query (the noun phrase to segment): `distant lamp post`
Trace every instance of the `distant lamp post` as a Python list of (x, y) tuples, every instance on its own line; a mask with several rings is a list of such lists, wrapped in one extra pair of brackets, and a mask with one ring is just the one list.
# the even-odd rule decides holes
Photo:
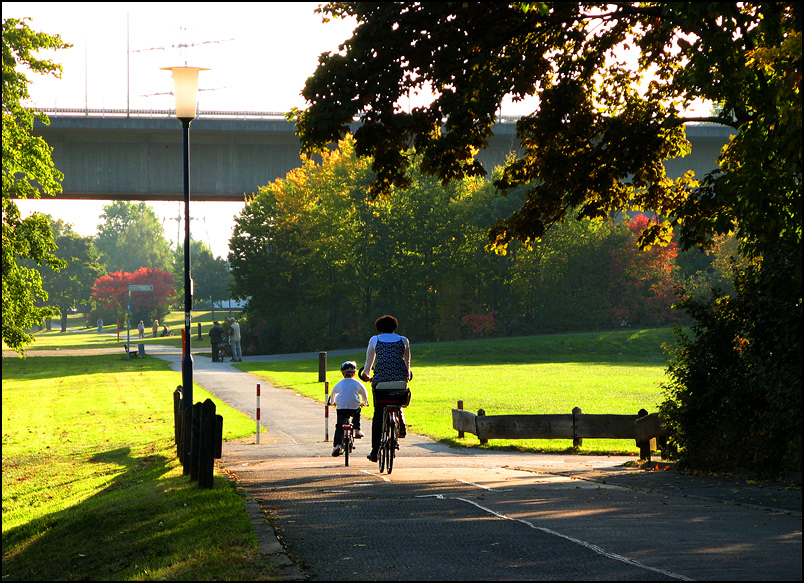
[[(183, 127), (184, 174), (185, 236), (184, 245), (184, 270), (185, 316), (184, 353), (182, 363), (182, 398), (184, 419), (190, 419), (193, 403), (193, 360), (191, 354), (191, 331), (192, 287), (190, 253), (190, 181), (189, 158), (189, 127), (192, 120), (196, 117), (198, 77), (200, 71), (209, 69), (186, 66), (163, 68), (172, 72), (174, 83), (174, 93), (176, 101), (176, 115)], [(182, 455), (186, 474), (190, 464), (186, 462), (190, 432), (189, 423), (185, 423), (184, 431), (185, 445)]]

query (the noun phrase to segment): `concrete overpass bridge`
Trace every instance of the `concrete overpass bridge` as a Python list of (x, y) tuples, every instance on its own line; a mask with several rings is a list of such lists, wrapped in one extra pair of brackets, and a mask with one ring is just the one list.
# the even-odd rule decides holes
[[(36, 125), (34, 133), (42, 136), (53, 148), (53, 159), (56, 167), (64, 173), (63, 193), (56, 198), (90, 200), (183, 200), (183, 152), (181, 127), (171, 111), (79, 110), (46, 111), (51, 120), (50, 126)], [(299, 146), (294, 124), (287, 122), (281, 113), (258, 113), (202, 112), (191, 126), (191, 197), (197, 201), (240, 201), (300, 165)], [(733, 130), (729, 127), (710, 125), (688, 126), (687, 134), (692, 144), (692, 153), (683, 159), (667, 161), (669, 175), (678, 177), (691, 168), (699, 177), (715, 167), (715, 160)], [(478, 154), (478, 158), (488, 171), (503, 162), (510, 151), (517, 147), (514, 121), (505, 121), (497, 124), (488, 148)]]

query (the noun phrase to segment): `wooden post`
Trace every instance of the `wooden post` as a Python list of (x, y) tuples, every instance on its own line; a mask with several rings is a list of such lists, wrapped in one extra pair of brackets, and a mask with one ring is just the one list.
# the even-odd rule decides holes
[(325, 382), (326, 380), (327, 352), (319, 352), (319, 371), (318, 382)]
[(193, 412), (192, 404), (189, 400), (187, 393), (182, 386), (182, 417), (181, 440), (181, 448), (180, 457), (183, 467), (183, 475), (190, 475), (192, 438)]
[[(651, 449), (656, 447), (656, 442), (655, 438), (649, 440), (640, 442), (638, 441), (636, 445), (640, 448), (640, 459), (646, 460), (647, 462), (651, 462)], [(640, 409), (638, 413), (638, 418), (642, 418), (648, 416), (648, 412), (644, 409)]]
[(189, 457), (190, 475), (191, 481), (198, 481), (199, 475), (200, 446), (201, 428), (201, 423), (202, 403), (198, 402), (192, 406), (191, 437)]
[(182, 395), (181, 386), (179, 385), (174, 392), (173, 396), (174, 402), (174, 441), (176, 446), (177, 458), (181, 461), (181, 446), (182, 410)]
[(215, 445), (214, 443), (217, 423), (215, 412), (216, 408), (214, 402), (210, 399), (206, 399), (201, 405), (201, 417), (199, 431), (199, 468), (198, 481), (199, 487), (213, 489), (213, 476)]
[[(479, 409), (477, 415), (480, 416), (485, 416), (485, 412), (483, 409)], [(482, 438), (479, 439), (481, 445), (482, 444), (486, 444), (488, 443), (488, 439)]]
[(581, 447), (583, 443), (583, 439), (577, 436), (577, 429), (576, 416), (582, 414), (582, 410), (578, 407), (574, 407), (572, 411), (573, 419), (573, 448), (577, 449)]
[[(462, 400), (458, 400), (457, 405), (458, 410), (463, 410), (463, 402)], [(458, 438), (464, 438), (464, 431), (459, 429), (458, 434)]]
[(215, 431), (214, 448), (214, 459), (222, 459), (222, 445), (223, 423), (223, 419), (222, 415), (215, 415), (216, 423)]

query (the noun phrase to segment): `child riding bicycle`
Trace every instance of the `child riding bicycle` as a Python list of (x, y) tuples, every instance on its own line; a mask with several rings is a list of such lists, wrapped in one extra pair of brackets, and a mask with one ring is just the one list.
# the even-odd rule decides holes
[(334, 404), (337, 409), (337, 420), (333, 443), (334, 447), (332, 453), (333, 458), (338, 456), (342, 453), (343, 425), (347, 423), (351, 416), (355, 438), (361, 438), (365, 435), (360, 429), (360, 406), (368, 406), (368, 395), (365, 387), (362, 382), (354, 378), (357, 371), (357, 364), (353, 361), (346, 361), (341, 366), (341, 372), (344, 378), (337, 383), (328, 399), (328, 404)]

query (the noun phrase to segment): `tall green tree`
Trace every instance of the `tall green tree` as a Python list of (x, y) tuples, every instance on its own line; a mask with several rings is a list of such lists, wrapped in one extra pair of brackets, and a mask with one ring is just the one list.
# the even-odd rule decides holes
[(67, 316), (71, 308), (89, 303), (95, 280), (105, 274), (100, 263), (97, 250), (92, 237), (82, 237), (73, 231), (72, 226), (58, 220), (51, 223), (57, 250), (53, 253), (65, 263), (58, 271), (46, 266), (39, 267), (44, 289), (48, 294), (48, 301), (59, 310), (62, 333), (67, 331)]
[[(215, 258), (207, 245), (203, 242), (191, 241), (191, 267), (193, 282), (194, 302), (209, 300), (214, 304), (232, 298), (230, 289), (233, 282), (228, 263), (224, 258)], [(179, 251), (176, 255), (177, 259), (173, 265), (178, 268), (174, 271), (174, 278), (178, 281), (183, 281), (184, 256), (180, 245)]]
[[(236, 298), (250, 298), (249, 309), (259, 324), (257, 345), (269, 350), (306, 348), (317, 339), (332, 338), (340, 328), (362, 329), (364, 314), (373, 309), (382, 283), (377, 273), (393, 250), (381, 243), (383, 218), (388, 211), (381, 201), (367, 201), (366, 188), (370, 180), (367, 161), (357, 161), (352, 147), (347, 142), (341, 149), (325, 153), (320, 164), (309, 161), (280, 180), (260, 189), (254, 200), (247, 205), (236, 223), (231, 242), (229, 259), (235, 281), (233, 289)], [(344, 312), (350, 314), (345, 324), (340, 318)]]
[[(356, 157), (352, 139), (342, 140), (339, 149), (325, 153), (320, 163), (309, 162), (261, 190), (237, 220), (230, 253), (236, 297), (249, 297), (248, 347), (252, 342), (256, 351), (300, 350), (361, 344), (379, 313), (395, 313), (405, 324), (405, 332), (417, 341), (456, 339), (480, 334), (497, 335), (609, 328), (622, 325), (657, 325), (672, 317), (670, 306), (675, 246), (656, 247), (649, 253), (639, 253), (633, 231), (625, 221), (571, 221), (556, 228), (531, 250), (516, 242), (505, 256), (485, 252), (487, 230), (518, 201), (498, 198), (488, 183), (477, 179), (456, 180), (445, 186), (411, 166), (409, 187), (390, 196), (373, 198), (366, 192), (372, 178), (368, 161)], [(638, 231), (648, 219), (641, 216), (633, 223)]]
[(37, 307), (38, 299), (47, 300), (47, 293), (43, 290), (40, 275), (34, 268), (21, 266), (20, 260), (29, 259), (38, 264), (56, 268), (63, 264), (54, 256), (55, 245), (47, 217), (37, 213), (23, 220), (13, 198), (38, 198), (43, 194), (50, 196), (60, 192), (62, 175), (54, 166), (51, 156), (51, 149), (44, 140), (31, 134), (36, 119), (47, 125), (47, 116), (26, 107), (29, 100), (28, 83), (25, 70), (38, 74), (51, 74), (59, 78), (62, 67), (53, 61), (36, 58), (38, 50), (70, 48), (57, 36), (33, 31), (28, 25), (27, 19), (3, 19), (2, 38), (3, 61), (2, 68), (2, 228), (2, 339), (10, 347), (21, 353), (34, 337), (25, 331), (55, 312), (52, 307)]
[(104, 206), (96, 243), (107, 271), (134, 272), (142, 266), (167, 272), (171, 265), (171, 255), (169, 243), (165, 237), (164, 230), (158, 218), (152, 208), (144, 202), (115, 201), (109, 205)]

